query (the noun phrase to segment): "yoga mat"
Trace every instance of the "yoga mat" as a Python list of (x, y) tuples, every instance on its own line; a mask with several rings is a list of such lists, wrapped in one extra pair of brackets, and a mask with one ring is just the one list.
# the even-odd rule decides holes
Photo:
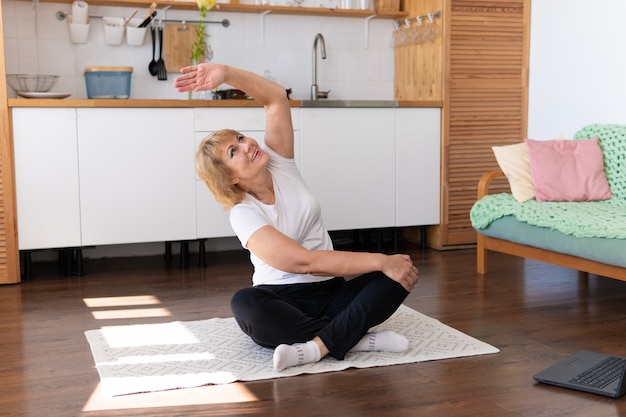
[(401, 353), (379, 352), (349, 352), (343, 362), (327, 357), (319, 362), (288, 368), (281, 372), (276, 372), (272, 365), (273, 350), (258, 346), (241, 331), (233, 318), (214, 318), (206, 320), (157, 324), (114, 326), (85, 332), (101, 381), (101, 387), (106, 395), (112, 396), (200, 386), (210, 384), (223, 384), (239, 381), (250, 381), (299, 375), (338, 371), (353, 367), (358, 368), (393, 365), (497, 353), (498, 349), (418, 312), (403, 304), (387, 321), (370, 330), (375, 331), (387, 329), (405, 335), (409, 340), (409, 349)]

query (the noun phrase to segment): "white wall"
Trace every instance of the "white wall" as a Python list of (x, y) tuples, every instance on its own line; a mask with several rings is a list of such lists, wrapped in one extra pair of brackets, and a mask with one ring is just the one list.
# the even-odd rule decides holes
[(626, 2), (618, 0), (538, 0), (532, 2), (531, 25), (528, 134), (531, 138), (548, 139), (561, 134), (570, 139), (576, 131), (590, 123), (626, 123), (626, 26), (623, 22), (626, 17)]
[[(269, 70), (274, 78), (287, 88), (293, 88), (293, 99), (308, 99), (310, 95), (313, 38), (317, 32), (324, 34), (327, 50), (327, 60), (318, 59), (318, 84), (321, 90), (331, 90), (330, 99), (393, 99), (394, 53), (389, 45), (394, 21), (387, 19), (372, 19), (369, 23), (369, 43), (366, 47), (366, 19), (305, 16), (294, 16), (270, 14), (264, 17), (260, 14), (210, 12), (208, 20), (229, 19), (231, 24), (227, 29), (217, 25), (208, 25), (209, 42), (215, 52), (214, 61), (238, 66), (260, 73)], [(188, 95), (177, 93), (171, 86), (176, 74), (170, 74), (167, 81), (159, 81), (147, 72), (152, 53), (149, 32), (143, 46), (112, 46), (105, 43), (101, 19), (93, 19), (87, 44), (74, 44), (70, 42), (67, 21), (60, 21), (55, 17), (58, 10), (71, 15), (72, 4), (52, 3), (40, 3), (35, 9), (29, 1), (2, 0), (7, 73), (49, 73), (62, 75), (53, 91), (73, 94), (73, 98), (87, 98), (83, 74), (85, 67), (97, 65), (134, 66), (131, 87), (131, 98), (164, 98), (185, 99)], [(95, 6), (89, 5), (89, 15), (128, 17), (137, 8)], [(159, 14), (157, 18), (199, 20), (197, 11), (170, 10)], [(320, 4), (320, 0), (308, 0), (307, 5)], [(142, 8), (137, 16), (143, 16), (147, 8)]]

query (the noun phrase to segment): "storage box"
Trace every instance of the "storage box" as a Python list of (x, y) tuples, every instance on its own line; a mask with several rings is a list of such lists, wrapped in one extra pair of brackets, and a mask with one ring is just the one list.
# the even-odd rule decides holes
[(130, 96), (132, 67), (120, 67), (97, 66), (86, 68), (84, 73), (88, 98), (93, 99), (128, 99)]
[(380, 13), (383, 12), (398, 12), (400, 8), (400, 0), (375, 0), (375, 8), (376, 12)]

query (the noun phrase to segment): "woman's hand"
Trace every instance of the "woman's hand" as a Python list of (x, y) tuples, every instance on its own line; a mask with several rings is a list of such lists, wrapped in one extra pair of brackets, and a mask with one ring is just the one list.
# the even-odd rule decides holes
[(391, 279), (399, 283), (409, 292), (414, 288), (418, 281), (418, 271), (412, 262), (409, 255), (398, 254), (396, 255), (391, 255), (387, 256), (383, 263), (382, 272)]
[(181, 69), (182, 75), (175, 80), (174, 85), (178, 92), (201, 91), (213, 90), (223, 84), (227, 84), (242, 91), (264, 106), (266, 114), (266, 125), (264, 141), (266, 145), (282, 156), (288, 158), (294, 158), (294, 138), (290, 107), (286, 92), (282, 86), (259, 75), (242, 69), (221, 64), (211, 63), (200, 63), (202, 64), (185, 67)]
[(225, 82), (227, 77), (226, 71), (227, 67), (225, 65), (209, 63), (201, 63), (201, 64), (185, 67), (180, 70), (183, 75), (179, 76), (174, 82), (174, 86), (179, 92), (200, 91), (206, 91), (215, 89)]

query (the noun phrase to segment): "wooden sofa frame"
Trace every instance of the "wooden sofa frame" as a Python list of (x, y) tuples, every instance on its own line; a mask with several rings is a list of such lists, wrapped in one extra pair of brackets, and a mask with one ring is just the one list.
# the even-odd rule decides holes
[[(488, 271), (488, 250), (553, 264), (573, 269), (584, 272), (626, 281), (626, 268), (606, 264), (570, 255), (516, 243), (501, 239), (487, 236), (477, 233), (477, 272), (485, 275)], [(489, 186), (494, 179), (505, 176), (502, 170), (495, 170), (484, 173), (479, 182), (477, 196), (479, 200), (489, 193)]]

